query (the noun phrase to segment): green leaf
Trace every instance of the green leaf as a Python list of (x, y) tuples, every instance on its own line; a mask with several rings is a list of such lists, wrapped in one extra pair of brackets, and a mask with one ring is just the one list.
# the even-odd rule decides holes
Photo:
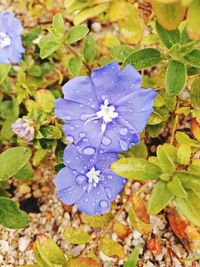
[(180, 42), (180, 31), (178, 29), (171, 31), (169, 31), (165, 29), (156, 21), (156, 30), (160, 38), (163, 43), (168, 49), (172, 47), (175, 43), (176, 44)]
[(188, 144), (181, 144), (178, 149), (177, 154), (177, 163), (181, 164), (182, 165), (188, 165), (190, 161), (191, 153), (191, 146)]
[(37, 240), (35, 241), (34, 246), (34, 255), (38, 265), (41, 267), (52, 267), (59, 266), (66, 267), (67, 265), (66, 260), (64, 254), (61, 250), (52, 239), (48, 239), (41, 242), (41, 243)]
[(194, 49), (194, 50), (185, 56), (184, 59), (186, 63), (190, 64), (190, 65), (195, 67), (200, 68), (200, 50)]
[(199, 29), (200, 21), (200, 15), (199, 17), (200, 11), (200, 4), (199, 0), (193, 0), (188, 9), (187, 20), (187, 30), (189, 35), (191, 39), (198, 40), (200, 40), (200, 27)]
[(160, 180), (154, 187), (150, 195), (150, 198), (149, 198), (147, 210), (150, 215), (154, 215), (158, 214), (161, 210), (165, 208), (172, 199), (173, 198), (173, 194), (168, 190), (166, 182)]
[(98, 54), (97, 47), (96, 43), (93, 36), (90, 33), (85, 39), (83, 47), (83, 51), (82, 51), (85, 61), (90, 64), (90, 63), (94, 62), (94, 61), (96, 58)]
[(134, 49), (129, 46), (125, 45), (118, 45), (120, 46), (116, 46), (111, 49), (111, 54), (114, 60), (119, 61), (117, 62), (121, 62), (125, 61), (125, 60), (128, 56), (134, 52)]
[(177, 1), (173, 3), (165, 2), (167, 3), (162, 3), (156, 0), (152, 0), (151, 2), (153, 10), (159, 23), (165, 28), (170, 31), (176, 29), (183, 18), (185, 13), (185, 8), (181, 5), (180, 1)]
[(46, 126), (42, 126), (40, 129), (40, 131), (43, 137), (47, 139), (60, 139), (62, 137), (62, 133), (60, 129), (55, 126), (51, 125), (44, 125)]
[(36, 92), (35, 97), (36, 103), (38, 103), (41, 107), (43, 110), (43, 111), (48, 113), (52, 111), (54, 109), (54, 105), (55, 99), (52, 93), (48, 90), (41, 89)]
[(200, 226), (200, 212), (199, 214), (200, 206), (200, 199), (196, 194), (191, 191), (187, 191), (188, 196), (189, 197), (185, 199), (181, 198), (176, 198), (175, 200), (180, 211), (187, 219), (193, 223), (198, 226)]
[(156, 165), (143, 159), (133, 158), (123, 158), (111, 164), (111, 170), (115, 172), (117, 174), (126, 178), (138, 180), (148, 180), (157, 179), (161, 173), (161, 169)]
[(0, 167), (1, 165), (0, 172), (0, 180), (7, 180), (13, 176), (26, 165), (31, 155), (31, 153), (30, 149), (21, 147), (14, 147), (16, 148), (11, 148), (7, 150), (0, 155)]
[(53, 17), (53, 27), (54, 33), (57, 35), (55, 36), (62, 37), (64, 34), (64, 21), (62, 16), (63, 15), (59, 13), (57, 14)]
[(101, 263), (100, 263), (95, 259), (87, 257), (76, 257), (78, 258), (69, 259), (71, 260), (67, 261), (67, 267), (90, 267), (88, 266), (95, 267), (102, 267)]
[(160, 122), (165, 122), (169, 117), (169, 110), (165, 107), (164, 106), (160, 108), (154, 108), (154, 110), (150, 117), (148, 121), (148, 125), (156, 125), (162, 123)]
[(176, 139), (179, 144), (187, 144), (193, 147), (198, 147), (200, 146), (199, 142), (190, 138), (189, 136), (182, 132), (178, 131), (177, 131), (175, 135)]
[(40, 53), (40, 57), (43, 59), (47, 58), (49, 56), (54, 53), (54, 52), (60, 48), (61, 44), (56, 40), (55, 39), (53, 36), (45, 36), (45, 37), (41, 39), (39, 43)]
[(7, 100), (2, 102), (0, 106), (0, 117), (2, 117), (2, 118), (7, 120), (14, 121), (18, 118), (19, 112), (19, 106), (17, 100), (14, 98), (11, 99), (13, 100)]
[(47, 153), (47, 151), (42, 149), (40, 149), (36, 151), (33, 157), (33, 166), (35, 167), (39, 165), (42, 160), (43, 160)]
[(72, 27), (67, 34), (66, 39), (66, 43), (68, 44), (72, 44), (82, 39), (86, 36), (89, 31), (88, 27), (87, 27), (83, 25), (78, 25), (73, 27)]
[(68, 62), (67, 66), (70, 73), (74, 76), (80, 75), (79, 74), (81, 70), (82, 64), (82, 58), (80, 57), (71, 57)]
[(40, 67), (36, 65), (34, 65), (30, 67), (27, 69), (28, 74), (33, 77), (40, 77), (42, 75), (42, 71)]
[(174, 155), (168, 151), (167, 151), (165, 147), (161, 145), (160, 144), (157, 148), (157, 156), (160, 164), (159, 164), (161, 168), (164, 173), (173, 173), (175, 170), (174, 158), (173, 158), (175, 154)]
[(125, 267), (136, 267), (139, 259), (139, 255), (140, 249), (141, 248), (140, 245), (137, 245), (131, 253), (129, 257), (127, 262), (122, 266)]
[(22, 180), (27, 180), (32, 178), (34, 174), (34, 171), (30, 163), (28, 162), (24, 167), (17, 172), (14, 176), (16, 179), (20, 180), (24, 181)]
[(175, 175), (170, 182), (167, 183), (167, 187), (172, 193), (173, 194), (178, 197), (185, 198), (187, 198), (187, 194), (179, 178), (177, 178), (179, 177)]
[(82, 213), (81, 216), (81, 218), (83, 222), (84, 223), (92, 227), (97, 228), (106, 226), (109, 222), (111, 220), (112, 216), (110, 213), (106, 213), (102, 215), (92, 215), (94, 216), (87, 215)]
[(100, 4), (90, 8), (86, 8), (79, 12), (74, 18), (74, 23), (75, 25), (80, 24), (86, 20), (90, 18), (93, 18), (104, 12), (108, 9), (109, 5), (108, 3), (104, 3)]
[(27, 214), (19, 209), (19, 207), (17, 203), (7, 198), (1, 197), (0, 198), (0, 224), (8, 228), (17, 229), (23, 228), (27, 226), (29, 222), (29, 218)]
[(166, 91), (169, 96), (175, 96), (179, 94), (183, 88), (185, 84), (186, 78), (186, 69), (183, 63), (180, 62), (175, 60), (171, 60), (167, 68), (165, 80), (165, 85)]
[(88, 233), (87, 233), (83, 230), (80, 228), (74, 228), (70, 226), (68, 226), (67, 228), (66, 226), (64, 233), (64, 237), (70, 244), (74, 244), (78, 245), (79, 244), (85, 244), (89, 242), (90, 241), (90, 237)]
[(190, 94), (191, 101), (194, 108), (200, 108), (200, 78), (195, 78), (197, 79), (193, 80), (191, 87)]
[(125, 66), (128, 64), (132, 65), (134, 67), (138, 70), (151, 67), (156, 65), (160, 63), (162, 59), (162, 57), (161, 53), (157, 50), (153, 48), (143, 48), (145, 49), (138, 50), (129, 55), (125, 60), (123, 64)]
[(29, 31), (26, 35), (22, 36), (23, 44), (28, 47), (31, 47), (32, 46), (32, 42), (36, 39), (38, 38), (42, 31), (41, 28), (34, 28), (30, 30)]
[(100, 245), (100, 249), (106, 256), (111, 257), (118, 257), (119, 259), (123, 259), (125, 256), (124, 250), (123, 246), (122, 246), (118, 243), (114, 241), (111, 239), (107, 238), (103, 238), (101, 241)]
[(0, 64), (0, 84), (5, 80), (11, 68), (11, 65), (7, 64)]

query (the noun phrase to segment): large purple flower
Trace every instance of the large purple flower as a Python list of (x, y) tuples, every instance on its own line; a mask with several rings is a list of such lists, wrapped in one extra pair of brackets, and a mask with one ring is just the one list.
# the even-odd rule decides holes
[(128, 65), (121, 72), (118, 63), (113, 62), (92, 72), (91, 77), (80, 76), (73, 79), (66, 83), (63, 87), (64, 98), (57, 99), (55, 106), (55, 112), (59, 118), (63, 119), (65, 123), (63, 129), (66, 136), (67, 140), (74, 143), (80, 151), (87, 155), (93, 154), (98, 148), (102, 151), (111, 151), (117, 153), (126, 150), (139, 142), (139, 134), (144, 128), (152, 111), (153, 101), (156, 95), (154, 89), (141, 89), (141, 75), (132, 66)]
[(115, 153), (96, 153), (92, 156), (81, 154), (74, 145), (69, 145), (64, 152), (64, 163), (66, 167), (60, 170), (56, 178), (55, 182), (58, 192), (58, 196), (64, 203), (69, 205), (76, 203), (78, 207), (78, 209), (89, 215), (100, 214), (104, 213), (109, 210), (110, 202), (114, 200), (119, 192), (122, 190), (126, 180), (118, 176), (110, 170), (109, 165), (118, 159)]
[(15, 17), (13, 13), (9, 12), (2, 12), (4, 13), (0, 13), (0, 63), (8, 63), (6, 64), (12, 63), (16, 63), (20, 61), (22, 56), (22, 53), (24, 53), (24, 49), (22, 45), (21, 36), (20, 36), (23, 29), (21, 24), (19, 20)]

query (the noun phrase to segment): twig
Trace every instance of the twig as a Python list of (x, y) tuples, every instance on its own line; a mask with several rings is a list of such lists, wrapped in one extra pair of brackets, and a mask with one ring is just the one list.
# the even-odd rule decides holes
[(111, 229), (112, 229), (115, 223), (115, 219), (122, 213), (125, 208), (132, 200), (133, 196), (135, 193), (134, 191), (134, 193), (128, 196), (126, 201), (125, 202), (120, 208), (118, 211), (113, 217), (108, 225), (96, 238), (93, 242), (94, 243), (92, 243), (85, 247), (85, 248), (81, 253), (79, 256), (84, 256), (86, 253), (87, 252), (93, 248), (95, 248), (98, 244), (101, 238), (107, 234), (110, 230)]

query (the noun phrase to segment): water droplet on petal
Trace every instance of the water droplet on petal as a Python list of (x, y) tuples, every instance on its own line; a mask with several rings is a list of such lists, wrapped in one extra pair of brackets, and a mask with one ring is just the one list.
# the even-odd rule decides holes
[(128, 145), (127, 144), (124, 140), (120, 140), (120, 145), (122, 150), (127, 150), (128, 149)]
[(76, 170), (72, 170), (72, 174), (75, 175), (77, 174), (77, 171)]
[(66, 116), (65, 117), (66, 120), (71, 120), (71, 116), (68, 115)]
[(84, 142), (88, 142), (88, 138), (83, 138), (82, 142), (83, 141)]
[(93, 155), (95, 153), (95, 149), (92, 147), (86, 147), (83, 151), (84, 154), (87, 155)]
[(114, 177), (112, 175), (108, 175), (108, 179), (112, 179)]
[(86, 176), (82, 175), (78, 175), (76, 178), (76, 182), (78, 185), (82, 185), (85, 184), (86, 180), (87, 180)]
[(73, 143), (74, 141), (74, 140), (73, 136), (69, 135), (67, 135), (66, 138), (68, 142)]
[(105, 190), (105, 192), (109, 199), (110, 198), (111, 200), (111, 194), (112, 196), (110, 188), (106, 187)]
[(78, 135), (82, 138), (85, 137), (85, 133), (82, 132)]
[(95, 203), (93, 201), (91, 205), (94, 206), (95, 206)]
[(111, 143), (111, 139), (106, 136), (104, 136), (102, 140), (103, 145), (107, 146)]
[(67, 188), (66, 189), (67, 192), (71, 192), (74, 186), (71, 186)]
[(119, 132), (120, 132), (121, 135), (125, 135), (129, 132), (128, 131), (127, 127), (122, 127)]
[(99, 204), (101, 208), (107, 208), (108, 206), (108, 201), (106, 200), (101, 200)]
[(105, 94), (104, 96), (103, 94), (101, 97), (102, 100), (105, 100), (106, 98)]
[(84, 201), (87, 202), (90, 200), (88, 198), (84, 198)]

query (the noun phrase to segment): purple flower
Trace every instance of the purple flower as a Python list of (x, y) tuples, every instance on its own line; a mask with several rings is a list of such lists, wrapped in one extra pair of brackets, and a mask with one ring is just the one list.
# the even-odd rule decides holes
[(16, 18), (15, 17), (13, 13), (9, 12), (2, 12), (4, 13), (0, 13), (0, 63), (16, 63), (20, 61), (22, 56), (22, 53), (24, 53), (24, 49), (22, 45), (21, 36), (20, 36), (23, 29), (20, 21)]
[(128, 65), (121, 72), (118, 63), (113, 62), (92, 72), (91, 77), (80, 76), (73, 79), (66, 83), (63, 87), (64, 98), (57, 99), (55, 106), (55, 112), (58, 117), (64, 120), (65, 123), (63, 129), (68, 141), (73, 142), (81, 152), (87, 155), (93, 154), (98, 148), (102, 151), (111, 151), (117, 153), (126, 150), (139, 142), (139, 133), (142, 132), (152, 112), (153, 101), (156, 95), (155, 91), (151, 89), (141, 89), (141, 75), (132, 66)]
[(78, 209), (87, 214), (91, 215), (104, 213), (109, 210), (110, 202), (114, 200), (119, 192), (122, 190), (126, 180), (118, 176), (110, 170), (109, 165), (118, 159), (115, 153), (96, 153), (92, 156), (81, 154), (74, 145), (69, 145), (64, 152), (64, 163), (66, 167), (60, 170), (56, 178), (55, 182), (58, 192), (58, 196), (64, 203), (69, 205), (76, 203), (78, 207)]
[(16, 122), (12, 124), (12, 129), (13, 131), (18, 137), (23, 139), (28, 142), (32, 141), (34, 138), (35, 131), (33, 126), (34, 124), (32, 120), (31, 119), (19, 118)]

